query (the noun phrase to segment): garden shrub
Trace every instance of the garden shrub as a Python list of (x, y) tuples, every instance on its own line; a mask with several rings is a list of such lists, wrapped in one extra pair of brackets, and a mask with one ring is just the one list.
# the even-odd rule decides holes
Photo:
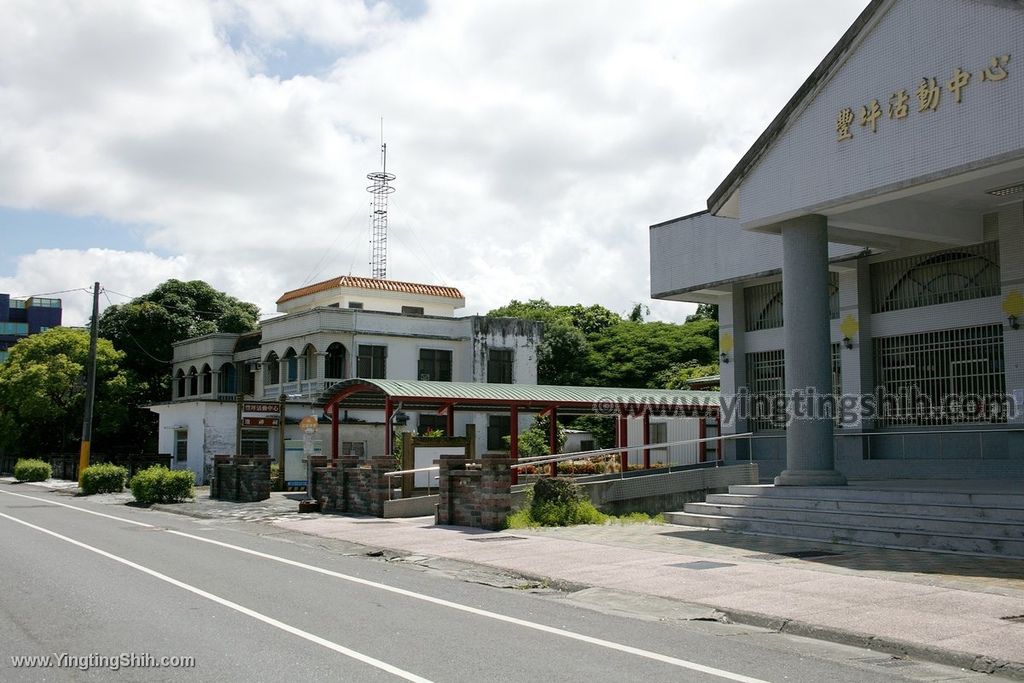
[(129, 483), (132, 492), (137, 502), (144, 504), (179, 502), (190, 499), (194, 496), (195, 473), (190, 470), (171, 470), (161, 465), (155, 465), (136, 474)]
[(17, 480), (27, 482), (33, 482), (44, 481), (51, 478), (52, 474), (52, 469), (49, 463), (38, 459), (26, 459), (17, 460), (14, 469), (14, 475)]
[(124, 467), (108, 463), (100, 463), (86, 468), (82, 474), (80, 486), (83, 495), (90, 495), (102, 493), (118, 493), (122, 491), (129, 471)]
[(566, 526), (580, 524), (600, 524), (605, 522), (606, 516), (597, 510), (590, 501), (584, 498), (577, 485), (572, 480), (560, 478), (545, 478), (538, 481), (533, 487), (530, 505), (528, 509), (530, 518), (534, 524), (542, 526)]

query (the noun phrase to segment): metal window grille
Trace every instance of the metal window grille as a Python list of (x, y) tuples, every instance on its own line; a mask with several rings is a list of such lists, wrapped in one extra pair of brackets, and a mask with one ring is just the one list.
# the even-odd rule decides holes
[(1007, 419), (1002, 325), (988, 325), (878, 338), (874, 340), (874, 360), (876, 376), (879, 385), (878, 408), (878, 425), (882, 427), (901, 425), (945, 425), (971, 423), (1005, 423)]
[[(745, 318), (746, 332), (777, 328), (783, 326), (783, 306), (782, 281), (753, 286), (744, 288)], [(839, 297), (838, 274), (829, 272), (829, 311), (830, 319), (839, 319)]]
[(872, 309), (874, 313), (974, 299), (1000, 295), (999, 249), (996, 241), (871, 264), (870, 271), (872, 286)]
[(242, 429), (241, 434), (240, 455), (247, 456), (265, 456), (269, 455), (269, 432), (266, 430), (260, 430)]
[[(747, 371), (749, 395), (751, 401), (750, 422), (751, 431), (768, 431), (785, 429), (786, 413), (782, 399), (786, 394), (785, 373), (785, 350), (773, 350), (746, 354)], [(833, 395), (838, 396), (842, 393), (842, 380), (840, 354), (840, 344), (831, 344), (832, 389)]]

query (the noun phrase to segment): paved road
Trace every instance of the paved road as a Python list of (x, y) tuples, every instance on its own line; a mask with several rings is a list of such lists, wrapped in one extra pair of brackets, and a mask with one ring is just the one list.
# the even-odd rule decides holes
[[(241, 522), (200, 520), (40, 491), (27, 486), (0, 484), (0, 570), (5, 580), (0, 602), (0, 681), (73, 680), (295, 680), (576, 681), (806, 681), (981, 680), (979, 675), (746, 627), (684, 619), (665, 610), (654, 619), (640, 604), (586, 592), (574, 596), (547, 589), (517, 590), (452, 578), (521, 586), (512, 580), (457, 570), (433, 571), (413, 563), (366, 557), (352, 546)], [(177, 657), (194, 658), (194, 668), (125, 667), (115, 674), (93, 654), (125, 659), (130, 664)], [(12, 657), (50, 656), (52, 667), (15, 668)], [(77, 659), (57, 666), (63, 654)]]

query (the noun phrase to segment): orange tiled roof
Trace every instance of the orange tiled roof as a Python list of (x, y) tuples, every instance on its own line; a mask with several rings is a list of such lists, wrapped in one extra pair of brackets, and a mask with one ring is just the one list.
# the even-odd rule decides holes
[(433, 296), (457, 299), (462, 299), (464, 295), (457, 289), (452, 287), (404, 282), (384, 279), (376, 279), (352, 276), (337, 277), (297, 289), (286, 292), (277, 300), (278, 304), (312, 294), (344, 287), (391, 292)]

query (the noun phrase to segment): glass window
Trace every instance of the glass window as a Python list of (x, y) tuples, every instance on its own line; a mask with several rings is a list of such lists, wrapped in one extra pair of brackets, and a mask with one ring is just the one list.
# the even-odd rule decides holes
[(357, 370), (357, 377), (371, 379), (386, 379), (386, 371), (387, 347), (382, 345), (358, 345)]
[(174, 449), (176, 462), (182, 462), (187, 461), (188, 457), (188, 430), (175, 430), (175, 445)]
[(418, 415), (417, 426), (417, 433), (421, 435), (425, 434), (430, 431), (439, 430), (447, 435), (447, 417), (443, 415), (421, 414)]
[(21, 300), (11, 299), (8, 306), (12, 309), (25, 309), (27, 306), (27, 300)]
[(435, 349), (421, 349), (418, 368), (418, 379), (424, 381), (452, 381), (452, 351)]
[(344, 378), (345, 348), (340, 342), (335, 342), (328, 346), (325, 361), (325, 377), (329, 379), (340, 379)]
[(513, 351), (504, 349), (490, 349), (488, 353), (487, 382), (492, 383), (513, 383)]
[(285, 371), (286, 382), (295, 382), (298, 378), (298, 362), (297, 355), (294, 349), (289, 348), (286, 352), (282, 359)]
[(503, 438), (511, 436), (511, 418), (507, 415), (490, 415), (488, 418), (487, 441), (487, 449), (490, 451), (506, 451), (509, 449)]
[(351, 309), (363, 309), (365, 305), (361, 302), (356, 302), (352, 301), (348, 303), (348, 308)]
[(402, 306), (401, 313), (409, 315), (424, 315), (424, 307), (410, 306)]
[(354, 455), (360, 457), (360, 458), (365, 457), (366, 449), (366, 442), (360, 442), (342, 441), (341, 446), (341, 455)]
[(279, 384), (280, 380), (280, 362), (276, 353), (271, 352), (264, 364), (264, 384), (271, 385)]
[(29, 328), (27, 323), (17, 322), (2, 322), (0, 325), (0, 335), (15, 336), (26, 336), (29, 332)]

